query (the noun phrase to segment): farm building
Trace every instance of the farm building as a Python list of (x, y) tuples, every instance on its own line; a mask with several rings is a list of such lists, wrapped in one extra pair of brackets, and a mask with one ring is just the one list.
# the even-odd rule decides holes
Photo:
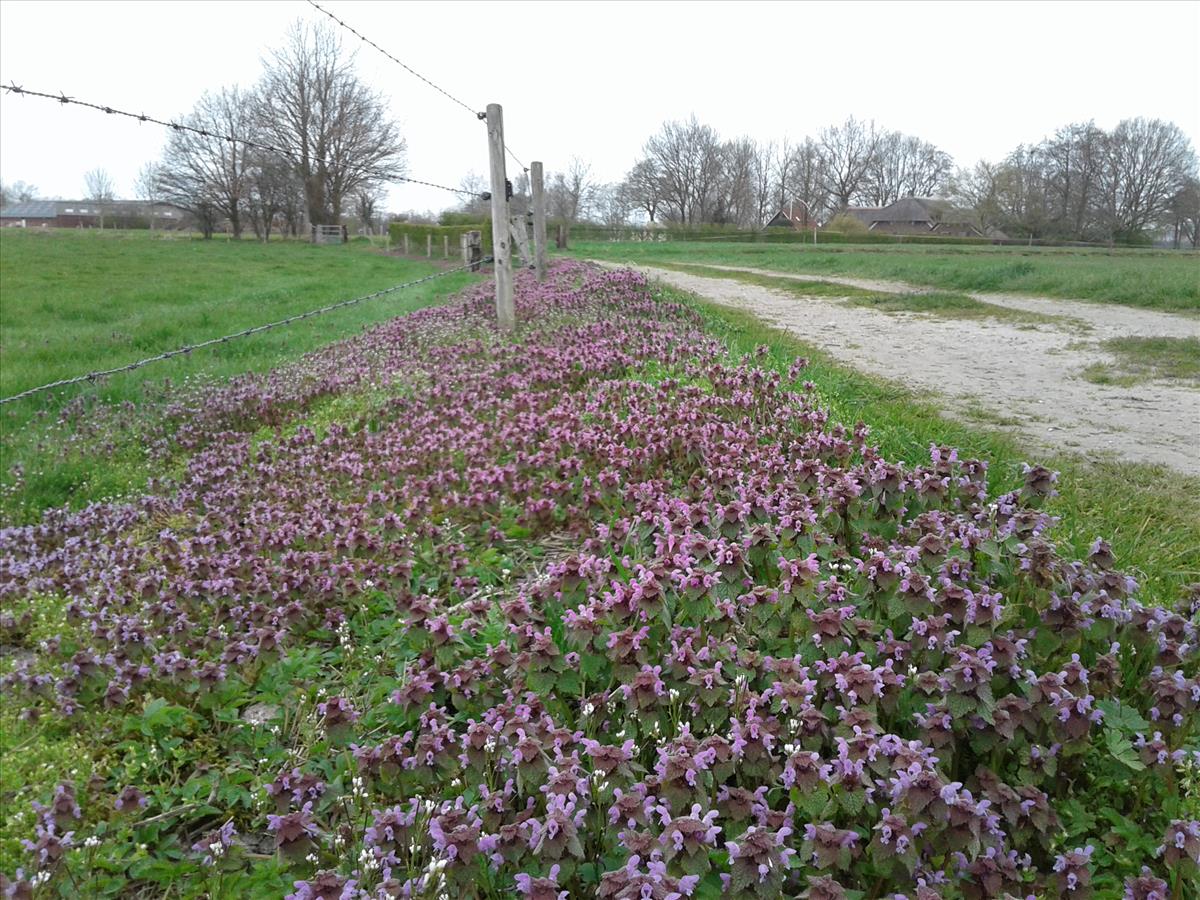
[(818, 227), (819, 223), (815, 215), (811, 212), (807, 203), (802, 200), (796, 199), (786, 204), (766, 223), (766, 227), (790, 227), (796, 230), (810, 230)]
[(0, 224), (4, 227), (47, 227), (70, 228), (113, 227), (141, 227), (172, 228), (181, 226), (186, 218), (183, 211), (165, 204), (151, 204), (140, 201), (35, 200), (15, 203), (0, 210)]
[(933, 198), (906, 197), (884, 207), (849, 207), (844, 212), (863, 222), (870, 231), (887, 234), (908, 235), (931, 235), (957, 237), (980, 237), (997, 235), (985, 235), (973, 221), (969, 212), (957, 208), (946, 201)]

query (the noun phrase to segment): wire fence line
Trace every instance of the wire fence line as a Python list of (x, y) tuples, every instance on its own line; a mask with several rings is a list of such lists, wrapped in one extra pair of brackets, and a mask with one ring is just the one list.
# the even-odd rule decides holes
[[(136, 370), (152, 363), (168, 359), (239, 338), (270, 330), (336, 310), (365, 302), (431, 281), (438, 278), (476, 268), (479, 263), (472, 263), (435, 273), (364, 295), (344, 300), (288, 317), (168, 351), (121, 366), (97, 371), (41, 385), (1, 399), (0, 405), (11, 403), (42, 392), (86, 382), (93, 382), (112, 375)], [(485, 263), (493, 261), (493, 257), (488, 256), (478, 262)]]
[[(60, 104), (78, 106), (112, 115), (124, 117), (143, 123), (147, 122), (181, 132), (186, 132), (212, 139), (216, 139), (283, 156), (295, 161), (303, 161), (304, 157), (294, 151), (251, 139), (211, 131), (176, 121), (165, 120), (143, 113), (135, 113), (107, 105), (74, 98), (63, 93), (55, 94), (34, 90), (11, 83), (3, 86), (3, 90), (12, 94), (54, 101)], [(477, 192), (411, 177), (380, 172), (377, 176), (387, 180), (405, 182), (439, 189), (457, 194), (475, 198), (483, 196)], [(328, 166), (327, 161), (309, 158), (311, 162)]]
[[(486, 114), (475, 109), (448, 91), (415, 70), (371, 39), (313, 0), (306, 0), (310, 5), (347, 31), (420, 80), (481, 120), (485, 119)], [(524, 171), (528, 172), (528, 168), (505, 143), (504, 150)]]
[(372, 40), (361, 33), (331, 12), (312, 0), (306, 0), (309, 4), (343, 28), (364, 42), (426, 84), (472, 114), (478, 116), (479, 112), (448, 91), (413, 69)]

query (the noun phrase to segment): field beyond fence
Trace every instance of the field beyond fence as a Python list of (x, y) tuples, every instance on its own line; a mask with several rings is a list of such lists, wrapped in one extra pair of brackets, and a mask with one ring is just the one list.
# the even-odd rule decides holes
[(849, 244), (834, 247), (791, 244), (785, 246), (716, 241), (617, 242), (580, 240), (573, 230), (570, 254), (579, 257), (652, 265), (656, 262), (736, 265), (783, 273), (847, 276), (903, 281), (916, 285), (962, 291), (1007, 292), (1118, 303), (1173, 312), (1200, 312), (1200, 252), (1163, 250), (997, 247), (988, 245), (940, 246), (911, 243), (890, 246)]

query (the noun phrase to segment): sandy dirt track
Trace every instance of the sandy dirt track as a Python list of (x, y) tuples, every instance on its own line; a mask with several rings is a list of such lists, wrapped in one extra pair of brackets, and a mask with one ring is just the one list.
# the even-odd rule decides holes
[(921, 289), (907, 284), (838, 277), (790, 275), (753, 269), (712, 266), (714, 278), (643, 266), (634, 266), (646, 274), (710, 300), (753, 313), (764, 321), (825, 348), (836, 358), (863, 371), (910, 385), (950, 415), (1013, 431), (1033, 447), (1071, 452), (1089, 458), (1113, 456), (1130, 461), (1160, 463), (1190, 475), (1200, 475), (1200, 391), (1159, 381), (1128, 387), (1093, 384), (1078, 376), (1091, 363), (1112, 361), (1096, 344), (1118, 336), (1200, 336), (1200, 319), (1118, 305), (1000, 294), (971, 294), (983, 302), (1061, 317), (1057, 322), (1031, 324), (991, 318), (967, 319), (905, 313), (887, 313), (850, 305), (831, 297), (801, 298), (795, 294), (720, 277), (720, 270), (746, 272), (801, 281), (825, 281), (882, 291), (907, 292)]

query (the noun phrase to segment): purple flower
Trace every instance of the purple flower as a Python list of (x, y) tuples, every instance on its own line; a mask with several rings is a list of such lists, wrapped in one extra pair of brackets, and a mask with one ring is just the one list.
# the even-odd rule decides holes
[(137, 809), (143, 809), (148, 806), (149, 801), (141, 790), (133, 786), (125, 786), (114, 801), (114, 808), (120, 812), (128, 812)]

